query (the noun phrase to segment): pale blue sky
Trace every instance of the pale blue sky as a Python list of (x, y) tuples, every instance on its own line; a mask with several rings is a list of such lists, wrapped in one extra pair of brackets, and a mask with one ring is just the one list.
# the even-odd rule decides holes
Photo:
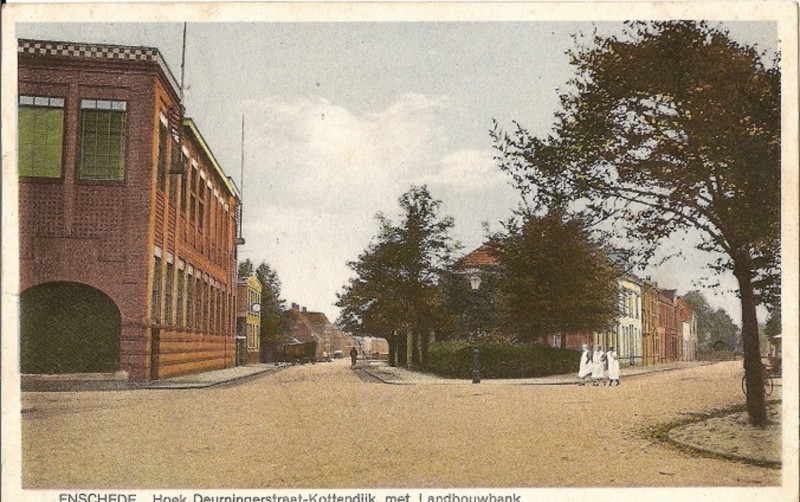
[[(514, 209), (519, 197), (492, 162), (493, 151), (488, 132), (493, 117), (508, 128), (515, 119), (537, 134), (549, 131), (559, 92), (573, 73), (565, 53), (573, 44), (572, 34), (597, 28), (603, 33), (616, 33), (621, 23), (535, 22), (437, 23), (433, 22), (359, 23), (238, 23), (189, 23), (188, 28), (185, 83), (187, 115), (193, 117), (226, 172), (240, 183), (241, 121), (245, 114), (244, 234), (247, 241), (240, 257), (266, 261), (279, 272), (285, 298), (336, 318), (335, 296), (350, 275), (345, 262), (355, 259), (377, 230), (374, 213), (396, 214), (396, 199), (413, 184), (427, 183), (433, 195), (443, 201), (444, 212), (456, 219), (455, 237), (470, 251), (482, 241), (481, 221), (487, 221), (494, 227)], [(177, 79), (180, 75), (182, 23), (18, 24), (18, 37), (158, 47)], [(701, 267), (709, 258), (692, 252), (686, 260), (673, 260), (650, 274), (663, 286), (684, 293), (706, 272)], [(774, 23), (726, 23), (736, 39), (771, 51), (775, 46), (776, 28)], [(736, 286), (732, 277), (722, 277), (723, 289), (705, 291), (712, 305), (724, 307), (739, 322), (738, 299), (722, 290)]]

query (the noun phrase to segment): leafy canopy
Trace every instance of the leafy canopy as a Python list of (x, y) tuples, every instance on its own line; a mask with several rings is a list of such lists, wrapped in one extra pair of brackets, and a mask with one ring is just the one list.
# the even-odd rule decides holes
[(523, 214), (521, 225), (510, 225), (507, 235), (498, 240), (501, 269), (501, 277), (499, 282), (501, 310), (508, 319), (517, 337), (522, 340), (533, 340), (544, 335), (563, 332), (586, 332), (599, 331), (609, 327), (616, 313), (617, 279), (621, 274), (620, 269), (612, 263), (600, 242), (592, 237), (584, 221), (576, 217), (568, 217), (563, 211), (556, 209), (543, 216)]
[(255, 275), (262, 286), (261, 303), (261, 335), (269, 343), (279, 343), (283, 340), (284, 322), (282, 313), (285, 309), (285, 300), (281, 298), (281, 282), (276, 272), (266, 262), (262, 262), (255, 268), (251, 260), (247, 259), (239, 263), (238, 272), (240, 278), (245, 278)]
[(739, 282), (748, 410), (752, 424), (766, 424), (766, 405), (761, 371), (756, 304), (774, 305), (780, 288), (780, 71), (777, 60), (765, 67), (755, 49), (737, 44), (722, 30), (692, 21), (629, 23), (622, 37), (596, 38), (571, 54), (577, 73), (570, 83), (571, 90), (560, 97), (562, 106), (551, 134), (543, 138), (532, 137), (519, 123), (514, 133), (492, 130), (502, 170), (508, 171), (531, 204), (549, 207), (570, 204), (598, 222), (613, 220), (622, 237), (640, 243), (638, 256), (647, 263), (663, 238), (693, 228), (704, 237), (698, 249), (720, 253), (710, 266), (717, 271), (730, 270)]
[(755, 49), (737, 44), (723, 31), (693, 22), (628, 23), (624, 36), (595, 39), (570, 53), (577, 74), (570, 82), (570, 91), (561, 96), (562, 107), (552, 133), (544, 138), (532, 137), (521, 124), (512, 132), (501, 131), (496, 123), (493, 133), (501, 168), (508, 172), (532, 204), (547, 207), (573, 202), (596, 222), (612, 219), (623, 237), (641, 243), (638, 254), (644, 262), (650, 259), (662, 238), (693, 227), (704, 234), (700, 249), (720, 253), (711, 267), (717, 270), (734, 270), (734, 255), (748, 254), (753, 285), (762, 302), (773, 302), (779, 285), (780, 175), (780, 74), (776, 63), (766, 68)]
[(387, 337), (396, 329), (411, 329), (416, 335), (429, 332), (438, 326), (443, 302), (439, 286), (440, 278), (451, 262), (455, 244), (449, 235), (453, 225), (453, 218), (440, 216), (441, 201), (434, 199), (425, 185), (413, 186), (397, 200), (402, 211), (402, 221), (396, 225), (382, 214), (376, 215), (380, 231), (367, 248), (356, 260), (348, 264), (355, 274), (338, 296), (337, 306), (341, 308), (338, 324), (353, 333)]

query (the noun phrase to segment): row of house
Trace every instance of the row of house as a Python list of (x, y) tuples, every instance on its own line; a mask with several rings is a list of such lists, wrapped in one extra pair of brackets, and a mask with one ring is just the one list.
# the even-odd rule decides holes
[[(613, 345), (622, 359), (632, 365), (651, 365), (659, 363), (696, 360), (698, 348), (695, 316), (690, 306), (676, 294), (676, 290), (660, 289), (655, 282), (627, 273), (617, 279), (618, 308), (615, 320), (608, 330), (590, 333), (554, 333), (546, 336), (543, 341), (552, 347), (578, 349), (583, 345), (608, 347)], [(460, 259), (459, 266), (465, 274), (478, 276), (491, 272), (499, 266), (498, 256), (490, 244), (484, 244)]]
[(237, 245), (244, 241), (240, 238), (240, 193), (231, 178), (226, 175), (194, 120), (184, 116), (180, 87), (157, 48), (27, 40), (18, 41), (18, 181), (19, 205), (21, 369), (23, 373), (126, 372), (132, 380), (148, 380), (232, 366), (236, 363), (237, 268)]
[[(299, 355), (305, 355), (309, 359), (317, 361), (346, 356), (350, 353), (351, 348), (358, 345), (357, 341), (333, 325), (324, 313), (310, 311), (294, 302), (285, 314), (287, 340), (279, 348), (278, 357), (282, 359), (293, 359)], [(307, 347), (309, 352), (292, 350), (300, 347)]]

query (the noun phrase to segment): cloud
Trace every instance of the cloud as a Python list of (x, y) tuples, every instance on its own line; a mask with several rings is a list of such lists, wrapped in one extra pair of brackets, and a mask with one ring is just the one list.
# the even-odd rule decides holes
[(440, 187), (461, 192), (473, 192), (480, 191), (506, 184), (508, 180), (506, 175), (499, 170), (493, 157), (494, 153), (491, 149), (482, 150), (467, 149), (455, 151), (446, 155), (440, 160), (439, 168), (436, 172), (423, 176), (419, 179), (419, 183), (426, 183), (434, 187)]
[[(244, 234), (247, 241), (240, 258), (269, 262), (282, 280), (284, 297), (313, 309), (334, 312), (335, 295), (351, 275), (346, 262), (356, 259), (379, 229), (373, 215), (380, 211), (392, 216), (398, 211), (396, 199), (414, 183), (426, 182), (446, 184), (448, 176), (461, 177), (455, 186), (464, 185), (464, 169), (485, 164), (485, 155), (467, 150), (455, 152), (442, 124), (451, 104), (445, 99), (409, 93), (401, 96), (381, 110), (358, 114), (320, 97), (276, 98), (248, 102), (246, 110), (248, 125), (245, 140)], [(476, 177), (469, 182), (476, 187), (479, 181)]]
[[(258, 116), (258, 121), (247, 133), (246, 178), (255, 179), (271, 203), (294, 208), (315, 208), (329, 212), (348, 213), (367, 207), (373, 212), (394, 201), (420, 173), (435, 166), (447, 141), (437, 121), (437, 114), (448, 105), (444, 99), (430, 98), (417, 94), (406, 94), (381, 111), (358, 115), (321, 97), (307, 97), (284, 100), (276, 98), (248, 103), (247, 114)], [(245, 195), (249, 196), (251, 183), (246, 182)]]

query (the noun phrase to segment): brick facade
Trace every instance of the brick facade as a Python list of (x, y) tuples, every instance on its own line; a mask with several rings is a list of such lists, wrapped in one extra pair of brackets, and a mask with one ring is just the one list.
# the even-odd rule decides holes
[[(162, 121), (180, 107), (176, 82), (156, 49), (20, 40), (19, 47), (19, 96), (49, 96), (63, 99), (63, 142), (60, 177), (19, 176), (20, 279), (22, 292), (57, 281), (92, 286), (109, 297), (118, 308), (121, 319), (118, 341), (118, 369), (129, 373), (130, 378), (143, 381), (233, 365), (235, 278), (238, 196), (191, 119), (184, 119), (178, 130), (173, 127), (165, 144), (160, 134)], [(120, 102), (124, 113), (122, 176), (118, 179), (84, 179), (80, 174), (82, 118), (86, 102), (99, 107)], [(197, 210), (193, 221), (188, 215), (189, 194), (182, 191), (192, 169), (202, 178), (204, 228), (198, 228)], [(184, 174), (166, 174), (159, 180), (159, 167), (167, 158), (170, 169)], [(189, 293), (189, 273), (195, 288)], [(181, 149), (184, 156), (171, 161)]]
[(677, 303), (676, 290), (659, 290), (659, 325), (658, 329), (660, 350), (659, 355), (659, 362), (675, 362), (681, 360), (681, 349), (680, 320)]

